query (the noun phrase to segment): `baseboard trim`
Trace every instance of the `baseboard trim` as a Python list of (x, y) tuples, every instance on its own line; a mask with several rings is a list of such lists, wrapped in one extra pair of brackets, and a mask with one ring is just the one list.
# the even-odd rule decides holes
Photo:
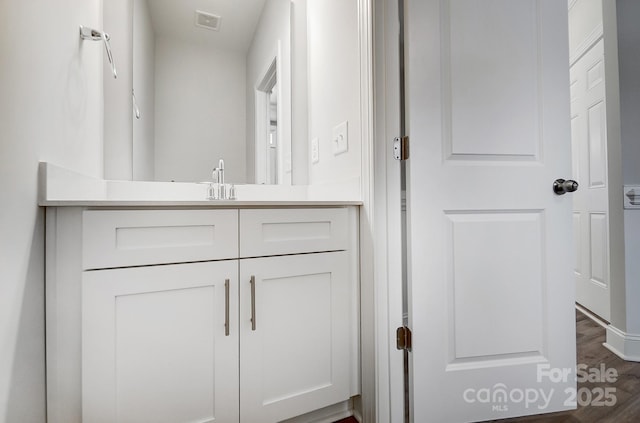
[(576, 302), (575, 307), (575, 308), (593, 321), (605, 329), (607, 329), (609, 325), (609, 323), (590, 311), (581, 305), (577, 303)]
[(300, 416), (292, 418), (280, 423), (332, 423), (348, 417), (354, 416), (353, 400), (351, 399), (346, 401), (322, 408)]
[(624, 360), (629, 361), (640, 362), (640, 335), (626, 333), (610, 325), (606, 329), (606, 340), (603, 346)]

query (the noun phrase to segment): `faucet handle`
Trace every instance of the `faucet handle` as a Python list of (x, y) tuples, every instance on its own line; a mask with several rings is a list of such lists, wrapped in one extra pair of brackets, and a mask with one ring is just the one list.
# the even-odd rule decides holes
[(218, 165), (218, 174), (219, 172), (218, 182), (223, 185), (225, 184), (225, 167), (224, 160), (222, 159), (220, 159)]
[(218, 183), (219, 181), (219, 168), (214, 168), (212, 172), (212, 177), (213, 183)]

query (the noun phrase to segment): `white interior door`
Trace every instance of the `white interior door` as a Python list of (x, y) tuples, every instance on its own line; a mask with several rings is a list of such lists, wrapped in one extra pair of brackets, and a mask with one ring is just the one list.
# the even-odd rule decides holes
[(407, 164), (409, 324), (413, 332), (413, 347), (410, 359), (412, 418), (413, 422), (469, 422), (556, 411), (574, 407), (575, 332), (571, 195), (556, 196), (552, 189), (553, 180), (571, 176), (567, 4), (556, 0), (406, 0), (407, 118), (411, 149)]
[(574, 195), (574, 230), (576, 257), (574, 270), (576, 283), (576, 301), (605, 320), (610, 321), (609, 256), (607, 156), (604, 57), (604, 44), (602, 38), (571, 67), (571, 118), (573, 169), (574, 179), (582, 181), (582, 188)]

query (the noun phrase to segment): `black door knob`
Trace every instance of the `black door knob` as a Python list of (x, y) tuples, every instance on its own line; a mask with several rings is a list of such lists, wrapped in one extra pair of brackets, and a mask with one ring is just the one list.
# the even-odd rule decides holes
[(563, 195), (568, 192), (573, 192), (578, 189), (579, 185), (576, 181), (572, 180), (556, 179), (553, 184), (553, 190), (555, 194), (559, 195)]

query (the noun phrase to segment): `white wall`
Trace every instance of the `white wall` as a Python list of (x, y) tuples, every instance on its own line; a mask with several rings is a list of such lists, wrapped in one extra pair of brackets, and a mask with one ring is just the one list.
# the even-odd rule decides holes
[(104, 175), (106, 179), (131, 180), (133, 171), (132, 156), (132, 106), (131, 95), (133, 79), (132, 69), (133, 9), (133, 0), (102, 0), (103, 8), (104, 31), (111, 36), (111, 45), (118, 78), (114, 79), (106, 58), (104, 85)]
[[(267, 0), (247, 55), (246, 89), (246, 127), (247, 147), (246, 152), (247, 174), (247, 180), (253, 182), (255, 177), (255, 90), (262, 80), (278, 51), (278, 41), (280, 43), (282, 63), (280, 67), (281, 73), (277, 77), (281, 92), (281, 96), (278, 100), (283, 110), (291, 110), (291, 33), (290, 0)], [(289, 116), (283, 116), (283, 121), (278, 123), (283, 131), (280, 146), (285, 155), (284, 160), (291, 161), (291, 117), (289, 112)], [(291, 173), (290, 169), (287, 173)]]
[(292, 184), (308, 184), (309, 168), (308, 129), (308, 113), (307, 106), (308, 102), (307, 79), (308, 75), (307, 58), (307, 12), (306, 8), (307, 0), (292, 0), (291, 11), (291, 57), (292, 101), (291, 153), (292, 157)]
[(102, 28), (102, 0), (69, 0), (53, 2), (49, 0), (9, 1), (3, 0), (0, 4), (0, 94), (0, 212), (0, 423), (41, 423), (45, 420), (44, 278), (44, 211), (37, 206), (37, 175), (38, 161), (45, 160), (92, 176), (101, 177), (103, 173), (103, 145), (102, 140), (103, 92), (102, 83), (104, 47), (97, 42), (80, 42), (78, 28), (80, 24)]
[(618, 38), (621, 120), (621, 130), (623, 154), (623, 180), (625, 184), (640, 184), (640, 166), (638, 162), (640, 158), (640, 30), (640, 3), (636, 0), (617, 0), (618, 14)]
[(155, 112), (154, 108), (155, 98), (155, 39), (147, 0), (133, 0), (133, 48), (135, 59), (133, 63), (133, 87), (135, 91), (136, 103), (140, 111), (140, 119), (133, 118), (133, 143), (132, 148), (133, 180), (154, 180), (155, 148)]
[[(640, 184), (640, 32), (640, 3), (636, 0), (617, 0), (617, 14), (620, 98), (620, 130), (622, 145), (622, 175), (624, 184)], [(638, 232), (640, 228), (640, 210), (625, 210), (624, 217), (625, 237), (626, 297), (626, 333), (640, 334), (640, 309), (638, 305), (640, 298), (640, 243), (638, 239)]]
[[(360, 177), (361, 167), (360, 90), (360, 82), (358, 22), (358, 2), (354, 0), (324, 0), (308, 2), (307, 7), (309, 134), (308, 142), (315, 137), (319, 138), (320, 144), (319, 152), (320, 158), (318, 163), (309, 165), (309, 184), (319, 184), (344, 181), (348, 179)], [(331, 143), (333, 128), (344, 121), (348, 121), (349, 151), (337, 156), (333, 155)]]
[(155, 181), (211, 181), (211, 171), (222, 157), (225, 161), (226, 182), (242, 183), (246, 181), (245, 154), (245, 100), (246, 62), (243, 54), (218, 50), (165, 38), (159, 36), (156, 40), (155, 137)]

